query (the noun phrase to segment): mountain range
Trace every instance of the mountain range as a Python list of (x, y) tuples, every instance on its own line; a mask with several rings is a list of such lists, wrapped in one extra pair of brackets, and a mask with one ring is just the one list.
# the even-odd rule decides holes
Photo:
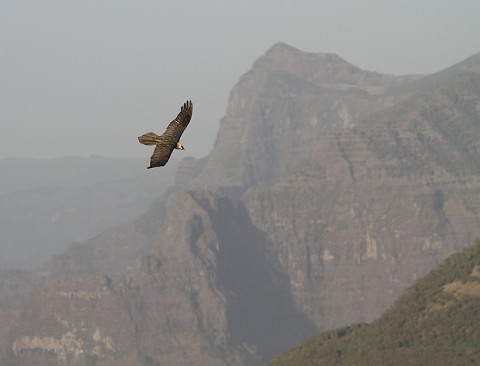
[(0, 320), (0, 364), (8, 366), (69, 364), (74, 365), (252, 365), (259, 364), (314, 335), (332, 329), (377, 319), (414, 281), (438, 266), (448, 256), (472, 244), (479, 235), (480, 146), (477, 142), (480, 131), (480, 54), (433, 75), (391, 76), (361, 70), (336, 55), (306, 53), (284, 44), (276, 44), (255, 62), (234, 87), (211, 154), (201, 159), (188, 158), (179, 163), (175, 184), (141, 216), (127, 223), (105, 230), (97, 236), (52, 258), (34, 273), (20, 272), (22, 281), (15, 282), (12, 272), (0, 277), (0, 282), (20, 289), (5, 304)]

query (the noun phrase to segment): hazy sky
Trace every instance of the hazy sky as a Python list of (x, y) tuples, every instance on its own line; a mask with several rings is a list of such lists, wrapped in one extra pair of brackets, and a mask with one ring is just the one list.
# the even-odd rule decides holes
[(152, 149), (139, 144), (136, 136), (148, 131), (162, 132), (187, 98), (194, 101), (194, 117), (182, 140), (188, 153), (199, 158), (210, 151), (231, 89), (240, 76), (275, 43), (280, 41), (308, 52), (333, 52), (362, 69), (394, 74), (435, 72), (480, 51), (480, 1), (476, 0), (314, 0), (171, 1), (135, 0), (0, 0), (0, 157), (17, 156), (47, 158), (65, 155), (142, 156), (149, 157)]

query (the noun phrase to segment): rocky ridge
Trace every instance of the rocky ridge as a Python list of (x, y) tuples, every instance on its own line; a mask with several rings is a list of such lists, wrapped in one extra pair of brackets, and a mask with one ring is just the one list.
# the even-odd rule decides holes
[(219, 187), (265, 185), (273, 183), (280, 175), (288, 172), (309, 159), (317, 140), (326, 130), (352, 127), (364, 116), (392, 105), (405, 97), (405, 93), (390, 90), (417, 80), (419, 76), (391, 76), (361, 70), (334, 54), (309, 54), (281, 43), (275, 45), (255, 62), (251, 70), (242, 76), (231, 92), (225, 117), (221, 121), (217, 138), (205, 166), (193, 181), (191, 187)]

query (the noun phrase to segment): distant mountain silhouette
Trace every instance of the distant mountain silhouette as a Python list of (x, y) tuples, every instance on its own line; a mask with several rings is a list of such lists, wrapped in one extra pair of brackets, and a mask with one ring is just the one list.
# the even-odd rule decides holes
[(0, 159), (0, 173), (2, 177), (0, 187), (0, 269), (36, 269), (54, 254), (63, 253), (71, 243), (83, 241), (95, 236), (109, 227), (127, 222), (137, 217), (145, 211), (151, 203), (152, 199), (160, 197), (174, 180), (175, 160), (163, 174), (145, 174), (145, 160), (140, 159), (104, 158), (100, 157), (82, 158), (67, 157), (49, 160), (41, 160), (18, 158)]

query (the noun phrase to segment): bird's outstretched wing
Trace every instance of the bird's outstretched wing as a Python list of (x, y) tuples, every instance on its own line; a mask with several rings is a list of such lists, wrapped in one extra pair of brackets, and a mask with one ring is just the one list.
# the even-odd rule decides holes
[(170, 122), (162, 136), (156, 136), (156, 147), (152, 156), (151, 156), (149, 168), (164, 166), (168, 161), (180, 138), (190, 121), (193, 113), (193, 105), (191, 101), (185, 102), (177, 116), (172, 122)]
[(174, 147), (166, 145), (162, 143), (157, 143), (153, 154), (150, 159), (150, 165), (147, 169), (164, 166), (168, 161), (174, 149)]
[(191, 101), (185, 102), (177, 116), (172, 122), (170, 122), (161, 138), (166, 139), (175, 146), (178, 141), (179, 141), (181, 136), (188, 125), (191, 119), (193, 112), (193, 105)]

